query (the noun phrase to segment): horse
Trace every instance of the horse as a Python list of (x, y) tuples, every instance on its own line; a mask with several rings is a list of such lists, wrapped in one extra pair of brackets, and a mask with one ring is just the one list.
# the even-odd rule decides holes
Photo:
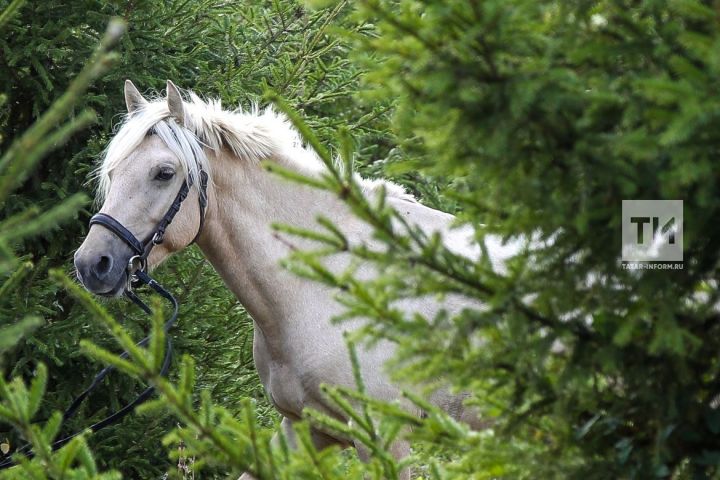
[[(294, 240), (292, 245), (278, 235), (273, 223), (312, 229), (320, 215), (335, 223), (353, 245), (372, 241), (372, 227), (354, 216), (344, 202), (333, 193), (289, 181), (263, 168), (262, 162), (272, 162), (306, 176), (316, 177), (326, 172), (326, 166), (302, 140), (287, 118), (271, 108), (225, 111), (218, 100), (205, 100), (189, 91), (185, 100), (179, 89), (168, 80), (166, 98), (145, 99), (129, 79), (125, 82), (124, 94), (128, 112), (116, 135), (111, 139), (96, 170), (99, 213), (113, 217), (138, 239), (148, 238), (173, 203), (181, 184), (190, 185), (186, 200), (147, 259), (150, 270), (194, 241), (253, 319), (254, 327), (253, 354), (257, 371), (272, 403), (282, 416), (281, 427), (289, 439), (293, 438), (292, 424), (300, 419), (304, 409), (309, 407), (332, 416), (338, 415), (321, 392), (320, 385), (356, 386), (343, 333), (360, 327), (362, 319), (336, 324), (330, 320), (344, 312), (331, 287), (294, 275), (279, 264), (295, 248), (311, 248), (313, 240)], [(89, 292), (104, 297), (121, 296), (128, 280), (128, 263), (136, 252), (104, 224), (93, 224), (74, 258), (78, 279)], [(454, 228), (454, 216), (422, 205), (401, 187), (386, 180), (358, 179), (362, 192), (370, 198), (384, 193), (386, 203), (396, 209), (406, 222), (430, 234), (436, 231), (451, 250), (477, 259), (480, 253), (467, 228)], [(402, 402), (401, 386), (392, 381), (383, 367), (396, 351), (393, 342), (381, 341), (370, 346), (359, 346), (357, 355), (367, 394), (376, 399)], [(463, 405), (463, 395), (440, 389), (429, 396), (429, 401), (476, 428), (482, 424), (476, 411)], [(402, 309), (431, 317), (444, 309), (454, 311), (470, 306), (462, 299), (419, 298), (403, 302)], [(357, 447), (360, 458), (366, 460), (368, 453), (352, 440), (312, 427), (312, 439), (318, 450), (331, 445)], [(326, 260), (331, 270), (340, 272), (351, 263), (350, 254), (340, 254)], [(494, 263), (511, 256), (497, 240), (486, 247)], [(407, 440), (397, 440), (390, 451), (398, 460), (410, 452)], [(377, 275), (374, 265), (362, 265), (359, 271), (368, 276)], [(405, 406), (418, 416), (423, 413), (406, 401)], [(206, 190), (200, 188), (202, 175), (209, 177)], [(410, 478), (407, 469), (400, 475)]]

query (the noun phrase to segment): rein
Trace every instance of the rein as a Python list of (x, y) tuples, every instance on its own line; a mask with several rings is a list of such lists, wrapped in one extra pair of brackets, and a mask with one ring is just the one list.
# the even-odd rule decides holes
[[(110, 215), (102, 213), (95, 214), (89, 221), (89, 226), (100, 225), (111, 231), (128, 245), (135, 255), (130, 258), (126, 271), (128, 281), (123, 294), (150, 316), (154, 313), (134, 292), (133, 289), (145, 284), (172, 304), (173, 313), (163, 326), (163, 330), (167, 334), (177, 320), (179, 305), (175, 297), (147, 273), (147, 259), (154, 246), (163, 243), (166, 229), (170, 225), (188, 194), (193, 182), (185, 180), (182, 185), (172, 204), (158, 224), (145, 241), (141, 242), (125, 227)], [(96, 432), (124, 418), (137, 406), (148, 400), (156, 389), (150, 385), (132, 401), (110, 415), (89, 427), (92, 432)], [(95, 377), (87, 389), (77, 396), (63, 414), (61, 425), (75, 414), (83, 402), (100, 384), (107, 375), (116, 369), (112, 365), (101, 370)], [(208, 174), (200, 168), (199, 183), (199, 206), (200, 218), (198, 231), (190, 244), (194, 243), (200, 235), (204, 225), (207, 202), (207, 192)], [(17, 465), (10, 455), (21, 454), (30, 459), (35, 455), (28, 443), (14, 452), (0, 457), (0, 470)], [(166, 335), (166, 351), (160, 371), (161, 376), (166, 376), (169, 370), (172, 356), (172, 344), (170, 336)], [(52, 443), (51, 448), (55, 451), (83, 432), (76, 432)], [(149, 335), (136, 344), (144, 348), (149, 342)], [(119, 357), (125, 359), (130, 355), (125, 351)]]

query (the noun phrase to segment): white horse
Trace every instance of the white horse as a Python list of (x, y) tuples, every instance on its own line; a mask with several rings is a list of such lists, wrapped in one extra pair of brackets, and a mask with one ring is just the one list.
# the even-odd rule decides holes
[[(292, 439), (291, 423), (299, 419), (306, 406), (336, 416), (319, 389), (321, 383), (355, 387), (343, 331), (356, 329), (360, 321), (335, 324), (330, 320), (344, 311), (331, 288), (293, 275), (278, 265), (290, 252), (289, 244), (279, 239), (271, 224), (278, 223), (311, 229), (320, 214), (334, 222), (354, 245), (371, 241), (372, 228), (352, 215), (344, 203), (333, 194), (284, 180), (260, 167), (264, 159), (306, 175), (317, 176), (325, 170), (324, 164), (307, 148), (285, 118), (271, 110), (244, 112), (223, 110), (217, 101), (205, 102), (190, 92), (187, 103), (173, 84), (168, 82), (168, 98), (146, 101), (129, 80), (124, 84), (128, 116), (108, 147), (97, 171), (102, 212), (113, 216), (140, 240), (147, 237), (168, 209), (184, 179), (193, 183), (189, 196), (165, 234), (165, 242), (153, 249), (148, 260), (151, 268), (190, 244), (200, 226), (197, 185), (200, 168), (210, 175), (205, 221), (196, 243), (254, 320), (254, 359), (259, 376), (277, 410), (283, 415), (282, 426)], [(102, 225), (94, 225), (74, 257), (79, 279), (88, 290), (98, 295), (119, 296), (126, 283), (126, 266), (133, 253), (127, 245)], [(383, 186), (389, 203), (409, 222), (428, 232), (440, 232), (447, 247), (476, 258), (479, 250), (468, 239), (468, 231), (452, 228), (453, 216), (421, 205), (398, 186), (385, 181), (358, 180), (366, 193), (374, 197)], [(392, 382), (382, 366), (394, 353), (394, 345), (383, 341), (372, 348), (359, 348), (358, 357), (368, 394), (381, 400), (401, 399), (400, 387)], [(463, 397), (439, 390), (428, 399), (463, 421), (477, 426), (478, 418), (462, 404)], [(403, 308), (431, 317), (441, 309), (459, 310), (468, 304), (452, 298), (441, 304), (435, 299), (423, 298), (403, 303)], [(313, 439), (319, 449), (332, 444), (351, 445), (353, 441), (313, 429)], [(494, 240), (488, 246), (492, 262), (500, 263), (513, 253)], [(326, 261), (333, 271), (342, 271), (351, 261), (347, 256), (337, 255)], [(403, 440), (391, 447), (398, 458), (407, 454), (410, 446)], [(314, 246), (309, 240), (292, 240), (300, 249)], [(374, 267), (363, 266), (364, 275), (374, 276)], [(361, 458), (368, 453), (358, 449)]]

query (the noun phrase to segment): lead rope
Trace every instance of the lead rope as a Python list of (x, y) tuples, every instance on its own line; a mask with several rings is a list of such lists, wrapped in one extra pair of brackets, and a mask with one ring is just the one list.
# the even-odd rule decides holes
[[(171, 338), (167, 334), (177, 321), (179, 305), (176, 299), (160, 284), (143, 271), (136, 271), (135, 275), (138, 283), (147, 285), (173, 305), (173, 312), (169, 320), (165, 322), (163, 329), (166, 335), (166, 351), (160, 371), (161, 376), (166, 377), (170, 366), (172, 355), (172, 345)], [(120, 420), (126, 416), (137, 406), (148, 400), (154, 392), (155, 388), (151, 386), (147, 388), (132, 401), (110, 415), (90, 426), (89, 429), (94, 433)], [(64, 412), (61, 424), (65, 422), (73, 416), (87, 397), (97, 388), (105, 377), (116, 369), (112, 366), (107, 366), (97, 374), (88, 388), (79, 395)], [(7, 469), (17, 464), (10, 456), (20, 454), (29, 459), (36, 455), (27, 444), (11, 454), (3, 455), (3, 459), (0, 463), (0, 470)], [(153, 314), (152, 310), (131, 290), (126, 290), (125, 295), (149, 315)], [(62, 438), (52, 443), (51, 447), (54, 452), (82, 433), (81, 431)], [(149, 335), (136, 344), (143, 348), (149, 343)], [(119, 357), (125, 359), (130, 355), (125, 350)]]
[[(172, 342), (167, 334), (170, 328), (176, 323), (179, 307), (177, 300), (165, 288), (146, 273), (147, 257), (154, 246), (162, 243), (165, 231), (179, 210), (193, 183), (185, 181), (172, 204), (148, 240), (143, 244), (119, 222), (109, 215), (101, 213), (94, 215), (90, 221), (90, 226), (96, 224), (101, 225), (117, 235), (122, 240), (136, 253), (128, 265), (128, 284), (124, 295), (149, 315), (153, 314), (152, 310), (133, 292), (133, 288), (142, 285), (147, 285), (173, 305), (173, 314), (163, 327), (166, 337), (166, 352), (160, 372), (161, 376), (166, 377), (169, 370), (172, 353)], [(132, 401), (116, 412), (89, 427), (92, 432), (96, 432), (124, 418), (137, 406), (145, 402), (156, 390), (152, 386), (147, 388)], [(96, 389), (107, 375), (116, 369), (112, 366), (107, 366), (97, 374), (88, 388), (75, 399), (63, 414), (61, 425), (75, 414), (84, 400)], [(199, 183), (199, 201), (200, 215), (198, 232), (190, 243), (195, 243), (202, 231), (207, 203), (207, 194), (208, 174), (200, 168)], [(0, 471), (16, 465), (11, 455), (23, 454), (26, 458), (35, 457), (29, 443), (12, 453), (0, 457)], [(54, 442), (51, 446), (53, 451), (60, 448), (82, 432), (76, 432)], [(151, 337), (146, 337), (136, 344), (141, 347), (145, 347)], [(130, 355), (124, 351), (120, 356), (123, 360)], [(135, 259), (140, 263), (135, 269)]]

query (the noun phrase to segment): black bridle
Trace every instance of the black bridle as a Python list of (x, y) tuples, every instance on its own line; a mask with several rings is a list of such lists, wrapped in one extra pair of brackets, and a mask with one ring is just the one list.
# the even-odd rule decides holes
[[(101, 225), (111, 231), (128, 245), (135, 254), (128, 262), (128, 286), (125, 292), (132, 292), (132, 286), (139, 279), (136, 275), (137, 271), (145, 272), (147, 265), (147, 259), (153, 247), (163, 243), (166, 230), (180, 209), (183, 202), (186, 198), (192, 185), (192, 181), (185, 180), (182, 185), (173, 202), (154, 230), (148, 235), (144, 242), (139, 241), (131, 232), (112, 216), (104, 213), (97, 213), (89, 220), (89, 225)], [(194, 243), (202, 232), (207, 202), (207, 185), (208, 177), (206, 172), (200, 168), (199, 177), (199, 206), (200, 218), (198, 231), (190, 244)]]
[[(170, 225), (188, 194), (193, 183), (192, 179), (184, 181), (171, 206), (154, 229), (142, 243), (129, 230), (113, 217), (104, 213), (97, 213), (89, 220), (89, 226), (100, 225), (111, 231), (128, 245), (135, 255), (129, 260), (126, 270), (128, 280), (123, 294), (150, 316), (154, 312), (134, 293), (133, 289), (145, 284), (172, 304), (173, 313), (163, 326), (166, 337), (166, 348), (160, 374), (165, 377), (169, 371), (172, 355), (172, 341), (167, 333), (177, 320), (179, 305), (176, 299), (160, 284), (147, 274), (147, 259), (154, 246), (163, 243), (166, 229)], [(137, 406), (145, 402), (154, 393), (154, 387), (150, 386), (138, 395), (135, 399), (107, 417), (89, 427), (92, 432), (96, 432), (124, 418)], [(112, 366), (107, 366), (97, 374), (88, 388), (79, 395), (65, 411), (62, 418), (63, 423), (75, 414), (83, 402), (100, 384), (107, 375), (116, 369)], [(200, 168), (198, 190), (200, 218), (198, 230), (190, 245), (197, 240), (203, 229), (207, 204), (207, 192), (208, 174)], [(15, 466), (10, 455), (21, 454), (30, 459), (35, 455), (28, 444), (14, 452), (0, 457), (0, 470)], [(52, 450), (57, 450), (82, 432), (76, 432), (52, 443)], [(144, 347), (149, 343), (150, 337), (145, 337), (136, 345)], [(128, 357), (128, 352), (123, 352), (119, 357), (124, 359)]]

